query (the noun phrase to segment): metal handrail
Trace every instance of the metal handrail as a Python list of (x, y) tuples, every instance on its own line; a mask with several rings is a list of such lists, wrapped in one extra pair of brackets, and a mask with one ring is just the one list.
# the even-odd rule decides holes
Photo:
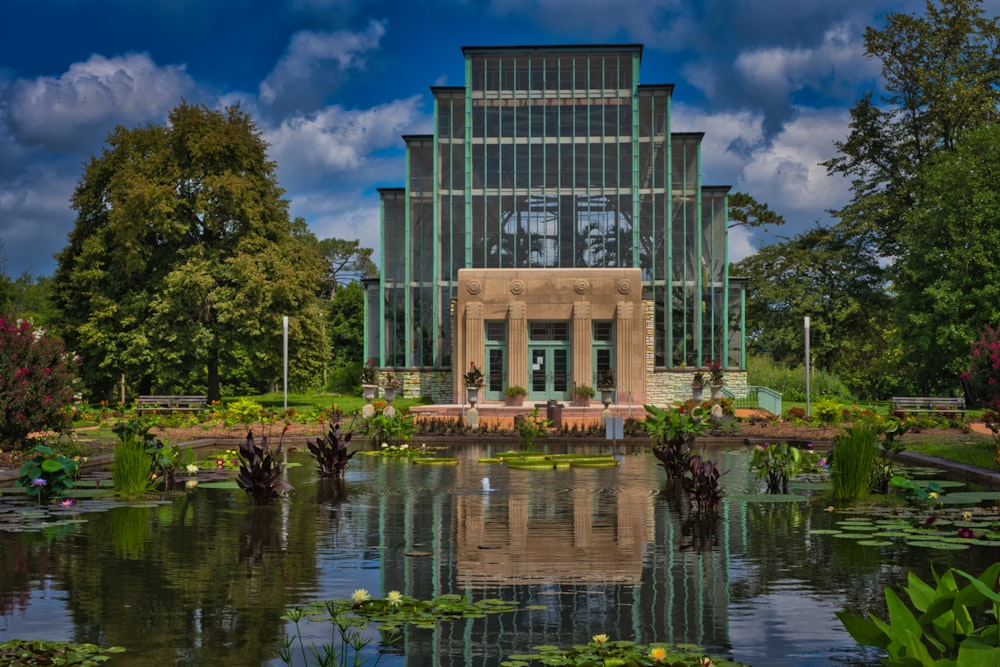
[(761, 386), (748, 386), (744, 394), (737, 398), (729, 388), (724, 386), (721, 393), (724, 397), (733, 399), (733, 408), (748, 408), (764, 410), (776, 415), (780, 415), (782, 410), (782, 401), (781, 394), (769, 388)]

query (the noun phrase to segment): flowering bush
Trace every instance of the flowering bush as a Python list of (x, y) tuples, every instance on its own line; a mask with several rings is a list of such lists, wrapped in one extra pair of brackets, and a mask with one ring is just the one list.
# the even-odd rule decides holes
[(987, 405), (995, 409), (1000, 409), (1000, 325), (993, 327), (987, 325), (980, 331), (979, 338), (971, 346), (972, 359), (968, 369), (959, 376), (968, 385), (974, 396), (980, 399)]
[(27, 320), (18, 321), (10, 316), (0, 316), (0, 388), (0, 446), (11, 446), (22, 451), (27, 448), (27, 434), (43, 430), (63, 431), (69, 424), (69, 413), (63, 409), (73, 401), (74, 362), (66, 353), (61, 339), (49, 336), (40, 330), (35, 330)]
[(608, 369), (599, 370), (597, 374), (597, 385), (598, 389), (603, 390), (614, 389), (615, 385), (615, 376), (612, 368), (606, 368)]
[(377, 370), (375, 367), (373, 359), (369, 358), (363, 368), (361, 369), (359, 379), (361, 385), (374, 385), (376, 382), (377, 374)]

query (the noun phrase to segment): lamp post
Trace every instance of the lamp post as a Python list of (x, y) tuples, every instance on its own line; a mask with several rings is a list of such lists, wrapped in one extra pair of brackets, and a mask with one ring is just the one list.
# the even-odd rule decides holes
[(283, 380), (284, 408), (287, 412), (288, 402), (288, 330), (289, 320), (288, 316), (283, 316), (282, 327), (283, 325)]
[(810, 319), (807, 315), (804, 319), (805, 360), (805, 383), (806, 405), (806, 417), (810, 416), (810, 329)]

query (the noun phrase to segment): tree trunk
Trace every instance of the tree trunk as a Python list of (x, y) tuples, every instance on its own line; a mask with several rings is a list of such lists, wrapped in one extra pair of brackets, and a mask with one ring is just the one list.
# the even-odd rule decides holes
[(207, 363), (207, 371), (208, 375), (207, 382), (207, 398), (209, 402), (221, 400), (221, 396), (219, 376), (219, 355), (218, 350), (211, 349)]

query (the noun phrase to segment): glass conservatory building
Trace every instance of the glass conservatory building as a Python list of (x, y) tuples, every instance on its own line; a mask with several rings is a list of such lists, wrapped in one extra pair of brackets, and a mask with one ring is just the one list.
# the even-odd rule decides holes
[(568, 398), (575, 385), (595, 387), (598, 370), (614, 369), (618, 403), (667, 402), (689, 398), (692, 370), (711, 361), (721, 362), (731, 389), (745, 385), (743, 319), (744, 282), (727, 275), (727, 187), (703, 185), (700, 174), (702, 133), (671, 133), (671, 84), (639, 85), (642, 45), (464, 47), (465, 87), (434, 87), (434, 135), (405, 136), (406, 168), (404, 187), (381, 188), (381, 277), (366, 284), (366, 356), (403, 377), (405, 393), (426, 395), (441, 403), (459, 403), (463, 372), (473, 362), (487, 375), (482, 400), (501, 400), (506, 386), (526, 387), (530, 401)]

